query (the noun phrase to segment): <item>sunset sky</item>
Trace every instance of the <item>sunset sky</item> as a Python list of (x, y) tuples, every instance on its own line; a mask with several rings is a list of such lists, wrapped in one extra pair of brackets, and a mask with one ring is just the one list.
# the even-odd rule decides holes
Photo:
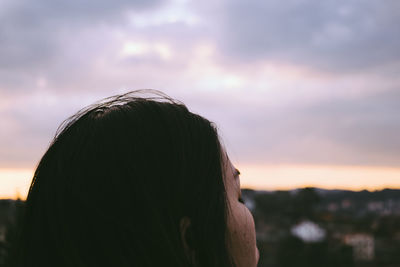
[(304, 186), (317, 186), (325, 188), (364, 189), (400, 188), (400, 27), (400, 0), (330, 0), (326, 1), (314, 0), (261, 1), (251, 0), (192, 1), (184, 0), (118, 0), (112, 1), (2, 0), (0, 7), (0, 198), (14, 198), (18, 193), (25, 198), (34, 169), (62, 121), (83, 107), (104, 97), (137, 89), (150, 88), (158, 89), (183, 102), (194, 112), (204, 116), (217, 124), (223, 141), (234, 163), (241, 171), (242, 186), (258, 189), (286, 189)]

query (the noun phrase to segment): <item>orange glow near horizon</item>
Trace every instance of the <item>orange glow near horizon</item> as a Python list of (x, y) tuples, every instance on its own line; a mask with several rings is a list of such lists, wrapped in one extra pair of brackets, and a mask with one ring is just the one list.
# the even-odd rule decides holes
[(381, 190), (387, 188), (396, 188), (400, 189), (400, 168), (360, 166), (340, 166), (318, 165), (238, 165), (241, 172), (241, 184), (242, 188), (249, 188), (259, 190), (284, 190), (307, 187), (317, 187), (327, 189), (341, 189), (358, 191), (359, 190)]
[(19, 198), (25, 200), (29, 189), (30, 183), (32, 179), (34, 171), (33, 169), (0, 169), (0, 199), (15, 199)]
[[(241, 172), (241, 187), (258, 190), (287, 190), (306, 187), (317, 187), (327, 189), (365, 190), (380, 190), (386, 188), (396, 188), (400, 189), (400, 168), (376, 167), (347, 166), (309, 165), (241, 165), (237, 165)], [(13, 199), (20, 198), (25, 200), (27, 195), (34, 170), (32, 169), (0, 169), (0, 199)]]

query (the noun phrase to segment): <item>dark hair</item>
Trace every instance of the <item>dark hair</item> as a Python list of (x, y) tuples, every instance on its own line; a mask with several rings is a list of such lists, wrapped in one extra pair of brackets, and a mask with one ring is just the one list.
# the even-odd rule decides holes
[[(69, 266), (234, 266), (227, 250), (227, 228), (226, 224), (227, 202), (222, 169), (222, 153), (216, 128), (210, 121), (189, 111), (182, 103), (173, 100), (157, 91), (150, 91), (153, 97), (140, 97), (142, 90), (112, 97), (82, 110), (62, 124), (49, 148), (42, 158), (35, 172), (26, 202), (25, 216), (20, 227), (20, 233), (13, 256), (13, 266)], [(180, 232), (180, 221), (184, 216), (191, 220), (186, 236), (187, 243), (194, 252), (194, 260), (186, 254)]]

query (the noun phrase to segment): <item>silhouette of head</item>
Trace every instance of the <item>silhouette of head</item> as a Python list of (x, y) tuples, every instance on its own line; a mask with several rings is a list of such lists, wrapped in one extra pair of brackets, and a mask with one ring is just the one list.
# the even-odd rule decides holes
[[(228, 203), (224, 181), (223, 153), (215, 126), (208, 120), (191, 112), (182, 104), (156, 91), (145, 90), (108, 98), (81, 111), (64, 122), (60, 127), (53, 141), (39, 163), (34, 175), (26, 202), (25, 216), (21, 224), (19, 238), (13, 255), (15, 266), (217, 266), (234, 266), (227, 244), (227, 221)], [(151, 97), (140, 96), (151, 92)]]

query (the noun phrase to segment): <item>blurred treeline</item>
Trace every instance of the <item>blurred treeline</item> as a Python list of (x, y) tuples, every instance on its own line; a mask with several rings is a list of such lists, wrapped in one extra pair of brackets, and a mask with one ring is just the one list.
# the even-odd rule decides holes
[[(256, 225), (257, 241), (260, 252), (259, 267), (284, 267), (293, 266), (300, 267), (304, 266), (311, 267), (315, 266), (334, 267), (389, 267), (400, 266), (400, 190), (364, 191), (359, 192), (336, 190), (325, 190), (313, 188), (305, 188), (288, 191), (258, 191), (243, 189), (243, 197), (246, 204), (253, 213)], [(0, 200), (0, 267), (5, 267), (7, 263), (7, 256), (16, 234), (17, 225), (23, 213), (24, 202), (20, 200)]]
[(0, 267), (8, 266), (8, 257), (11, 246), (16, 238), (17, 232), (18, 223), (20, 222), (23, 215), (24, 208), (25, 202), (19, 199), (17, 200), (12, 200), (8, 199), (2, 200), (0, 198)]

